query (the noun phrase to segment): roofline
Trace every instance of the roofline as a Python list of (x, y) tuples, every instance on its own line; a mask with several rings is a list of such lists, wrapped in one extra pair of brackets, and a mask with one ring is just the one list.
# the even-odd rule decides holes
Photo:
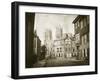
[(84, 15), (78, 15), (73, 21), (72, 23), (76, 23), (77, 20), (81, 17), (86, 16)]

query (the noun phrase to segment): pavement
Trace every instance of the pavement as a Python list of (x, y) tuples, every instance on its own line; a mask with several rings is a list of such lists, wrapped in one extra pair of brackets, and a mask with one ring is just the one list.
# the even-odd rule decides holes
[(46, 63), (46, 62), (45, 58), (44, 60), (39, 61), (34, 64), (33, 63), (33, 67), (44, 67)]
[(51, 59), (53, 60), (49, 59), (47, 60), (45, 66), (46, 67), (59, 66), (72, 66), (81, 65), (85, 65), (89, 63), (87, 61), (72, 59), (74, 58), (65, 59), (67, 58), (57, 58), (55, 59)]
[(32, 66), (35, 67), (50, 67), (63, 66), (70, 66), (83, 65), (88, 65), (88, 61), (81, 60), (77, 60), (73, 58), (68, 58), (70, 59), (64, 58), (53, 58), (55, 59), (50, 58), (48, 59), (46, 59), (39, 61)]

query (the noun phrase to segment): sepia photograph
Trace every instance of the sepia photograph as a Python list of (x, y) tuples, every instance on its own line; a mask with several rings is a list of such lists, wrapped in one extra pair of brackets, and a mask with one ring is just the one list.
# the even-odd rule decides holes
[(53, 67), (70, 66), (76, 66), (89, 65), (89, 58), (90, 53), (89, 38), (90, 33), (89, 31), (90, 23), (90, 19), (89, 15), (72, 14), (68, 14), (48, 13), (36, 13), (26, 12), (25, 15), (25, 52), (26, 52), (25, 59), (25, 68), (32, 68), (49, 67)]
[(12, 2), (12, 41), (11, 64), (11, 77), (15, 79), (37, 78), (50, 77), (68, 76), (79, 75), (98, 74), (97, 61), (97, 56), (98, 58), (97, 49), (97, 44), (98, 46), (97, 39), (97, 11), (98, 11), (96, 6), (72, 5), (56, 4), (42, 3), (22, 2)]

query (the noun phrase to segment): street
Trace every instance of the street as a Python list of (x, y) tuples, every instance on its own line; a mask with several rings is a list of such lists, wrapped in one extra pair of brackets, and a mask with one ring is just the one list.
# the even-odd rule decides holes
[(70, 66), (83, 65), (88, 65), (88, 61), (76, 60), (74, 58), (66, 59), (68, 58), (63, 58), (59, 57), (61, 58), (51, 58), (42, 60), (37, 62), (38, 63), (33, 64), (33, 67), (55, 67), (58, 66), (56, 67), (61, 66)]

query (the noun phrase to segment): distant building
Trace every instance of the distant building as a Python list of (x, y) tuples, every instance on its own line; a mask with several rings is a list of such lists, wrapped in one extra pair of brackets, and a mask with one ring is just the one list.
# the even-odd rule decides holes
[(53, 44), (55, 45), (53, 46), (54, 50), (54, 56), (57, 57), (61, 57), (65, 58), (66, 57), (67, 58), (72, 57), (71, 50), (71, 38), (70, 40), (71, 35), (72, 34), (68, 33), (63, 34), (63, 32), (62, 28), (58, 27), (57, 29), (56, 27), (56, 41), (55, 39)]
[(45, 32), (45, 36), (44, 34), (45, 38), (45, 41), (52, 40), (52, 31), (50, 29), (46, 29)]
[(75, 33), (76, 41), (77, 57), (78, 55), (79, 59), (88, 59), (89, 57), (89, 16), (87, 15), (78, 15), (73, 22), (74, 24)]
[(61, 27), (56, 27), (56, 38), (57, 40), (62, 39), (63, 33), (63, 31)]
[(63, 29), (60, 27), (57, 28), (56, 26), (56, 30), (55, 35), (56, 39), (54, 41), (52, 38), (52, 34), (51, 30), (47, 29), (45, 32), (45, 39), (44, 43), (46, 47), (47, 51), (46, 49), (46, 57), (53, 57), (51, 58), (56, 57), (54, 58), (60, 57), (65, 58), (69, 58), (74, 57), (72, 56), (76, 54), (75, 39), (74, 39), (72, 34), (70, 33), (63, 33)]
[(52, 52), (52, 48), (53, 44), (51, 43), (53, 43), (52, 38), (52, 31), (48, 29), (46, 29), (45, 32), (45, 36), (44, 45), (45, 45), (47, 50), (46, 51), (46, 57), (51, 56)]
[(56, 27), (56, 31), (55, 36), (56, 34), (56, 40), (54, 40), (54, 53), (55, 51), (54, 56), (57, 57), (64, 57), (64, 40), (62, 39), (63, 35), (63, 31), (61, 27)]

